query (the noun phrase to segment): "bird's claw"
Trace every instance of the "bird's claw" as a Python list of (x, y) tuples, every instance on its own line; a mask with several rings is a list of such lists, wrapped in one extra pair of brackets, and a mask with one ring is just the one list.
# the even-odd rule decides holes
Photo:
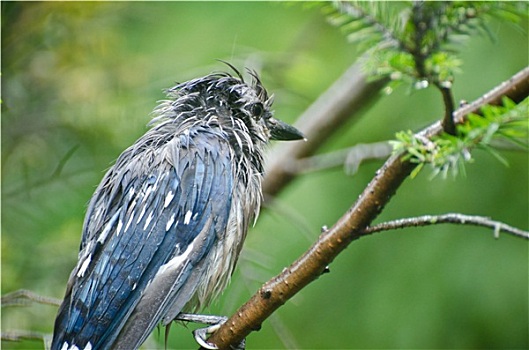
[(197, 343), (203, 348), (211, 350), (216, 350), (219, 348), (214, 344), (210, 343), (206, 340), (208, 336), (209, 335), (213, 333), (220, 328), (220, 326), (224, 323), (219, 323), (208, 327), (196, 329), (193, 332), (194, 337)]
[[(216, 345), (207, 341), (208, 336), (212, 334), (218, 330), (228, 319), (228, 318), (224, 316), (192, 314), (180, 313), (175, 319), (175, 321), (183, 321), (188, 322), (201, 323), (210, 325), (210, 326), (202, 328), (197, 329), (192, 332), (196, 342), (204, 349), (213, 350), (217, 350), (218, 348)], [(245, 350), (245, 340), (243, 339), (240, 343), (235, 346), (230, 346), (231, 349), (236, 350)]]
[[(210, 350), (218, 350), (218, 348), (215, 344), (209, 343), (206, 339), (208, 335), (212, 334), (218, 330), (226, 320), (223, 321), (214, 325), (208, 327), (202, 328), (197, 329), (192, 332), (196, 341), (202, 348)], [(245, 350), (245, 338), (241, 342), (234, 346), (230, 344), (230, 348), (234, 350)]]

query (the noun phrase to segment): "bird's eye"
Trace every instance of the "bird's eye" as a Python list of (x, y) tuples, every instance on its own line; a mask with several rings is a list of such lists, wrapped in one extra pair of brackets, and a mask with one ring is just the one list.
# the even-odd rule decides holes
[(251, 113), (256, 119), (261, 117), (263, 114), (264, 110), (264, 106), (259, 102), (255, 103), (251, 106)]

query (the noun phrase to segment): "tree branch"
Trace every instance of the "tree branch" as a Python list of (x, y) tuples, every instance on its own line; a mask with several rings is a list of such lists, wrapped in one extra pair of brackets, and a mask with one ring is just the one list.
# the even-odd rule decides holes
[[(308, 284), (318, 278), (339, 253), (345, 249), (350, 243), (366, 234), (366, 229), (389, 201), (397, 189), (417, 165), (401, 160), (401, 155), (393, 155), (385, 163), (354, 204), (330, 229), (323, 232), (317, 241), (300, 257), (278, 275), (267, 282), (224, 324), (209, 338), (208, 342), (215, 344), (222, 349), (238, 343), (254, 330), (259, 329), (266, 318)], [(504, 95), (518, 102), (518, 95), (527, 97), (529, 90), (529, 68), (527, 68), (474, 102), (459, 109), (454, 114), (460, 122), (469, 113), (479, 113), (479, 108), (485, 104), (499, 103)], [(266, 182), (268, 194), (275, 194), (291, 180), (293, 175), (276, 163)], [(280, 159), (298, 159), (301, 154), (306, 154), (318, 146), (313, 145), (309, 147), (305, 146), (291, 147), (290, 154), (283, 154)], [(328, 116), (324, 113), (318, 116), (307, 112), (303, 116), (312, 115), (309, 137), (317, 132), (317, 119), (321, 119), (320, 123), (326, 125)], [(442, 133), (441, 123), (437, 122), (420, 133), (421, 136), (429, 137)], [(318, 144), (331, 134), (332, 130), (327, 129), (324, 136), (318, 137)], [(330, 102), (324, 100), (321, 104)]]
[(378, 232), (411, 227), (427, 226), (432, 225), (448, 223), (455, 224), (480, 226), (494, 229), (494, 237), (499, 239), (499, 233), (503, 232), (529, 240), (529, 231), (525, 231), (511, 226), (501, 222), (492, 220), (490, 218), (479, 216), (473, 216), (456, 213), (447, 213), (449, 214), (437, 215), (429, 215), (417, 217), (401, 219), (387, 222), (368, 227), (364, 230), (364, 234), (372, 234)]

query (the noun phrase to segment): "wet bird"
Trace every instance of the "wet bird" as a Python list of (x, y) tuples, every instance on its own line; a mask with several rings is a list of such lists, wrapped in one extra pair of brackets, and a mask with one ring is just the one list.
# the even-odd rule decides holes
[(263, 154), (268, 140), (298, 140), (304, 137), (297, 129), (275, 118), (271, 110), (273, 97), (269, 96), (256, 73), (248, 70), (251, 81), (247, 82), (234, 68), (235, 74), (215, 73), (177, 85), (167, 91), (167, 98), (155, 110), (150, 129), (131, 146), (123, 152), (101, 181), (90, 202), (84, 222), (78, 262), (70, 276), (64, 300), (56, 317), (52, 350), (136, 349), (142, 344), (157, 325), (168, 325), (182, 312), (194, 312), (208, 305), (225, 287), (233, 272), (249, 226), (257, 217), (262, 199), (261, 184), (263, 177)]

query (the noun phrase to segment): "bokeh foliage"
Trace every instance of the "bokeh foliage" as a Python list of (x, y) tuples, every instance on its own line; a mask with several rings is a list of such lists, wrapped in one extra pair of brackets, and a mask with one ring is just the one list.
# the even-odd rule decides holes
[[(291, 122), (355, 60), (359, 51), (335, 28), (329, 25), (319, 9), (279, 3), (170, 2), (144, 3), (2, 2), (2, 294), (22, 288), (60, 299), (76, 258), (85, 206), (103, 173), (119, 153), (143, 133), (156, 100), (163, 98), (162, 89), (184, 80), (227, 68), (214, 59), (224, 59), (239, 67), (248, 66), (259, 70), (268, 89), (276, 94), (276, 116)], [(289, 302), (248, 339), (248, 348), (528, 348), (528, 284), (527, 243), (511, 237), (492, 238), (492, 232), (479, 228), (439, 226), (378, 234), (356, 242), (330, 266), (331, 271)], [(351, 178), (341, 168), (303, 175), (282, 194), (277, 205), (266, 210), (249, 235), (238, 270), (227, 292), (207, 312), (229, 314), (263, 283), (290, 263), (317, 238), (320, 226), (331, 224), (349, 207), (382, 162), (366, 164)], [(405, 183), (380, 219), (450, 212), (486, 215), (522, 228), (528, 228), (528, 162), (526, 152), (502, 152), (509, 165), (505, 167), (487, 153), (477, 151), (463, 178), (430, 180), (427, 173)], [(495, 19), (488, 26), (496, 39), (473, 35), (462, 52), (460, 72), (454, 72), (455, 99), (473, 100), (528, 64), (527, 30), (518, 30)], [(398, 89), (391, 95), (383, 98), (354, 125), (346, 125), (321, 151), (327, 151), (391, 138), (398, 130), (418, 129), (442, 116), (442, 102), (437, 91), (430, 89), (413, 92)], [(48, 306), (2, 310), (2, 331), (17, 329), (51, 332), (56, 309)], [(173, 326), (168, 347), (196, 348), (187, 329)], [(41, 342), (28, 341), (16, 344), (3, 342), (3, 348), (42, 349)], [(163, 331), (147, 345), (163, 348)]]

